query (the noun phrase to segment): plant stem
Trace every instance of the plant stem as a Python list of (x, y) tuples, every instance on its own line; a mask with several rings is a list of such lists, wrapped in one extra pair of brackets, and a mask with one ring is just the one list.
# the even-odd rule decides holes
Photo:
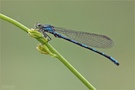
[[(54, 54), (55, 54), (60, 61), (75, 75), (83, 84), (89, 88), (89, 90), (96, 90), (82, 75), (66, 60), (58, 51), (56, 51), (47, 41), (46, 43), (44, 39), (46, 38), (42, 37), (38, 37), (40, 38), (35, 38), (41, 43), (43, 44), (41, 45), (46, 45), (49, 50)], [(7, 21), (20, 28), (24, 31), (28, 33), (29, 33), (30, 29), (20, 23), (13, 19), (9, 17), (2, 14), (0, 14), (0, 18)], [(41, 36), (40, 34), (39, 36)]]
[(29, 28), (28, 28), (22, 24), (15, 20), (7, 16), (0, 13), (0, 18), (9, 22), (10, 23), (11, 23), (16, 26), (20, 28), (26, 32), (28, 32)]

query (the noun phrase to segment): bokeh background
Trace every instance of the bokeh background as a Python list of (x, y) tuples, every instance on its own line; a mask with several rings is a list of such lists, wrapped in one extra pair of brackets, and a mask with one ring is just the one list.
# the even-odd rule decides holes
[[(56, 26), (68, 28), (75, 30), (88, 32), (106, 35), (113, 39), (114, 43), (114, 47), (109, 49), (105, 49), (97, 48), (101, 51), (116, 58), (119, 62), (121, 66), (117, 66), (111, 62), (107, 59), (97, 54), (73, 44), (64, 40), (55, 38), (53, 35), (48, 34), (52, 39), (49, 43), (63, 55), (83, 76), (98, 90), (135, 90), (134, 75), (135, 77), (134, 70), (134, 22), (134, 2), (125, 0), (124, 1), (120, 0), (116, 1), (111, 0), (105, 1), (89, 1), (91, 0), (84, 1), (60, 0), (62, 1), (46, 0), (1, 0), (0, 3), (1, 4), (0, 9), (2, 13), (16, 20), (30, 28), (34, 27), (35, 23), (39, 22), (43, 24), (50, 24)], [(30, 37), (30, 36), (19, 28), (1, 19), (0, 24), (0, 39), (1, 51), (0, 55), (1, 64), (0, 62), (1, 72), (0, 71), (1, 79), (1, 90), (88, 90), (88, 88), (77, 78), (57, 59), (53, 58), (50, 56), (41, 54), (36, 50), (36, 46), (39, 42)]]

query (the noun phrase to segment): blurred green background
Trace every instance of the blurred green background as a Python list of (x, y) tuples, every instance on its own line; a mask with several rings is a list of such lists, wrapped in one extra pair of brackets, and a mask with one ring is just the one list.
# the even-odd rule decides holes
[[(2, 13), (16, 20), (30, 28), (34, 27), (35, 23), (39, 22), (43, 24), (50, 24), (55, 26), (69, 28), (75, 30), (88, 32), (107, 35), (114, 40), (115, 46), (109, 49), (97, 49), (114, 57), (120, 62), (120, 66), (117, 66), (102, 56), (73, 44), (64, 40), (55, 38), (54, 36), (49, 34), (52, 38), (50, 44), (62, 54), (82, 75), (98, 90), (135, 90), (134, 75), (135, 77), (134, 70), (134, 23), (134, 2), (132, 1), (85, 1), (71, 1), (35, 0), (2, 0), (0, 9)], [(1, 65), (1, 90), (88, 90), (88, 88), (81, 82), (58, 60), (48, 55), (42, 55), (36, 50), (36, 46), (39, 42), (30, 37), (30, 36), (19, 28), (1, 19), (0, 31), (1, 49)]]

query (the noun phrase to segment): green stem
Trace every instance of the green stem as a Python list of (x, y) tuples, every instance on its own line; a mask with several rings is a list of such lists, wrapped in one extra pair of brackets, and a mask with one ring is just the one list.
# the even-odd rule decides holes
[(0, 13), (0, 18), (5, 20), (13, 24), (14, 25), (15, 25), (20, 28), (26, 32), (28, 32), (29, 28), (28, 28), (15, 20), (11, 18)]
[[(36, 37), (37, 40), (41, 43), (43, 44), (41, 45), (46, 45), (49, 50), (54, 54), (55, 54), (60, 61), (75, 75), (79, 80), (80, 78), (80, 80), (83, 84), (89, 88), (89, 90), (96, 90), (82, 75), (66, 60), (58, 51), (56, 51), (48, 42), (44, 42), (46, 41), (44, 37), (40, 37), (42, 36), (40, 34), (38, 38)], [(9, 17), (2, 14), (0, 14), (0, 18), (9, 22), (13, 24), (14, 25), (15, 25), (23, 30), (28, 33), (30, 32), (30, 29), (20, 23), (13, 19), (12, 19)]]

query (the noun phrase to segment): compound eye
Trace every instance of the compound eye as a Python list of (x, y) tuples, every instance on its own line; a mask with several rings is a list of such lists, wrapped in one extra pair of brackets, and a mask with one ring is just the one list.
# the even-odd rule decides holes
[(38, 22), (35, 26), (36, 29), (38, 29), (42, 28), (43, 25), (39, 23)]

